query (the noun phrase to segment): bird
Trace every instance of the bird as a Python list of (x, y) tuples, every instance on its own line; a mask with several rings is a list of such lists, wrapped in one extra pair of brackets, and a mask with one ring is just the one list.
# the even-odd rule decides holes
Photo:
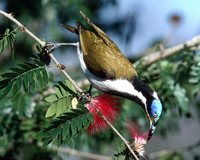
[(163, 107), (161, 100), (157, 93), (147, 84), (142, 81), (139, 77), (136, 70), (133, 65), (125, 56), (120, 50), (116, 44), (109, 38), (107, 34), (92, 22), (84, 13), (80, 11), (80, 13), (90, 27), (90, 30), (85, 27), (81, 22), (77, 22), (77, 27), (74, 27), (67, 24), (62, 25), (69, 31), (78, 35), (79, 36), (78, 55), (81, 67), (88, 80), (89, 80), (92, 86), (103, 92), (111, 94), (131, 100), (135, 102), (141, 106), (145, 111), (148, 118), (150, 127), (148, 133), (148, 140), (150, 140), (155, 131), (157, 125), (162, 113)]

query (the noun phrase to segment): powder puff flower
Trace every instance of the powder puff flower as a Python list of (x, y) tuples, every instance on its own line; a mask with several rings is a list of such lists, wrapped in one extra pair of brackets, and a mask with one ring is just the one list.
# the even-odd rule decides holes
[(148, 132), (143, 133), (142, 135), (140, 131), (141, 130), (139, 130), (137, 125), (130, 125), (128, 126), (129, 130), (129, 131), (131, 135), (131, 136), (134, 140), (134, 142), (130, 145), (132, 146), (134, 151), (136, 151), (139, 156), (144, 156), (145, 151), (144, 146), (146, 143), (147, 145)]
[(102, 119), (101, 114), (111, 123), (113, 124), (117, 117), (119, 113), (119, 107), (118, 109), (119, 102), (118, 98), (112, 96), (112, 95), (107, 94), (103, 94), (95, 97), (91, 97), (87, 103), (85, 105), (88, 109), (90, 113), (93, 113), (94, 121), (92, 124), (90, 124), (87, 130), (89, 134), (94, 134), (106, 129), (107, 128), (109, 127), (105, 121), (106, 120)]

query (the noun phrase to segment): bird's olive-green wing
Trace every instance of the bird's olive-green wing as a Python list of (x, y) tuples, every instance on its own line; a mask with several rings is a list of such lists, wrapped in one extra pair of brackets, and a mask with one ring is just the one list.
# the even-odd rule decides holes
[(108, 37), (104, 31), (103, 31), (98, 27), (87, 17), (81, 12), (80, 11), (81, 14), (87, 22), (87, 23), (93, 27), (94, 31), (94, 32), (89, 31), (85, 29), (83, 28), (85, 27), (80, 27), (79, 31), (80, 37), (81, 48), (82, 48), (84, 56), (84, 60), (87, 66), (92, 73), (98, 75), (99, 77), (106, 78), (114, 79), (117, 78), (121, 78), (131, 80), (134, 76), (138, 75), (137, 74), (133, 66), (129, 61), (122, 53), (115, 43)]
[(94, 28), (95, 34), (97, 34), (104, 42), (104, 43), (108, 45), (116, 50), (120, 51), (118, 47), (107, 35), (104, 31), (103, 31), (90, 20), (84, 13), (80, 11), (81, 14), (86, 21), (91, 27), (92, 25), (93, 30)]
[(78, 31), (79, 33), (78, 28), (71, 26), (67, 24), (60, 24), (69, 31), (73, 33), (79, 34)]
[(91, 72), (99, 77), (109, 79), (125, 79), (132, 80), (134, 76), (138, 75), (137, 74), (133, 66), (125, 56), (118, 50), (106, 44), (99, 36), (92, 32), (87, 30), (81, 29), (80, 31), (79, 29), (80, 41), (81, 49), (83, 53), (83, 57), (86, 64), (86, 65)]

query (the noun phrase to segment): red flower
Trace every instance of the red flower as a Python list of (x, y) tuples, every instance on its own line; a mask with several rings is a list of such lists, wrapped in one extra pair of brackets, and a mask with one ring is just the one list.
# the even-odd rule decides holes
[(130, 133), (132, 138), (135, 139), (136, 138), (140, 138), (147, 139), (148, 137), (148, 132), (146, 132), (142, 134), (137, 124), (129, 124), (128, 127)]
[[(114, 123), (119, 113), (119, 107), (118, 109), (119, 102), (118, 98), (112, 96), (112, 95), (107, 94), (103, 94), (95, 97), (91, 97), (89, 102), (85, 104), (85, 105), (91, 113), (93, 113), (94, 118), (94, 122), (91, 124), (90, 125), (87, 130), (89, 134), (94, 134), (103, 130), (104, 130), (109, 127), (105, 121), (105, 120), (102, 119), (101, 114), (111, 123)], [(100, 113), (99, 115), (98, 110)]]
[(147, 142), (148, 134), (148, 132), (146, 132), (142, 134), (138, 127), (138, 125), (133, 124), (129, 124), (128, 126), (130, 134), (131, 134), (131, 136), (134, 140), (134, 142), (132, 144), (134, 150), (138, 152), (137, 153), (141, 156), (143, 156), (145, 152), (144, 147), (144, 146)]

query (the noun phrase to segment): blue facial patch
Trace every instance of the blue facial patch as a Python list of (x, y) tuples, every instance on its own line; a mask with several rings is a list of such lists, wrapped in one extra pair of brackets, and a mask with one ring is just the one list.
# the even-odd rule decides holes
[(151, 105), (151, 113), (152, 115), (157, 114), (158, 119), (159, 118), (162, 112), (162, 105), (160, 100), (155, 99), (155, 101), (154, 99)]

